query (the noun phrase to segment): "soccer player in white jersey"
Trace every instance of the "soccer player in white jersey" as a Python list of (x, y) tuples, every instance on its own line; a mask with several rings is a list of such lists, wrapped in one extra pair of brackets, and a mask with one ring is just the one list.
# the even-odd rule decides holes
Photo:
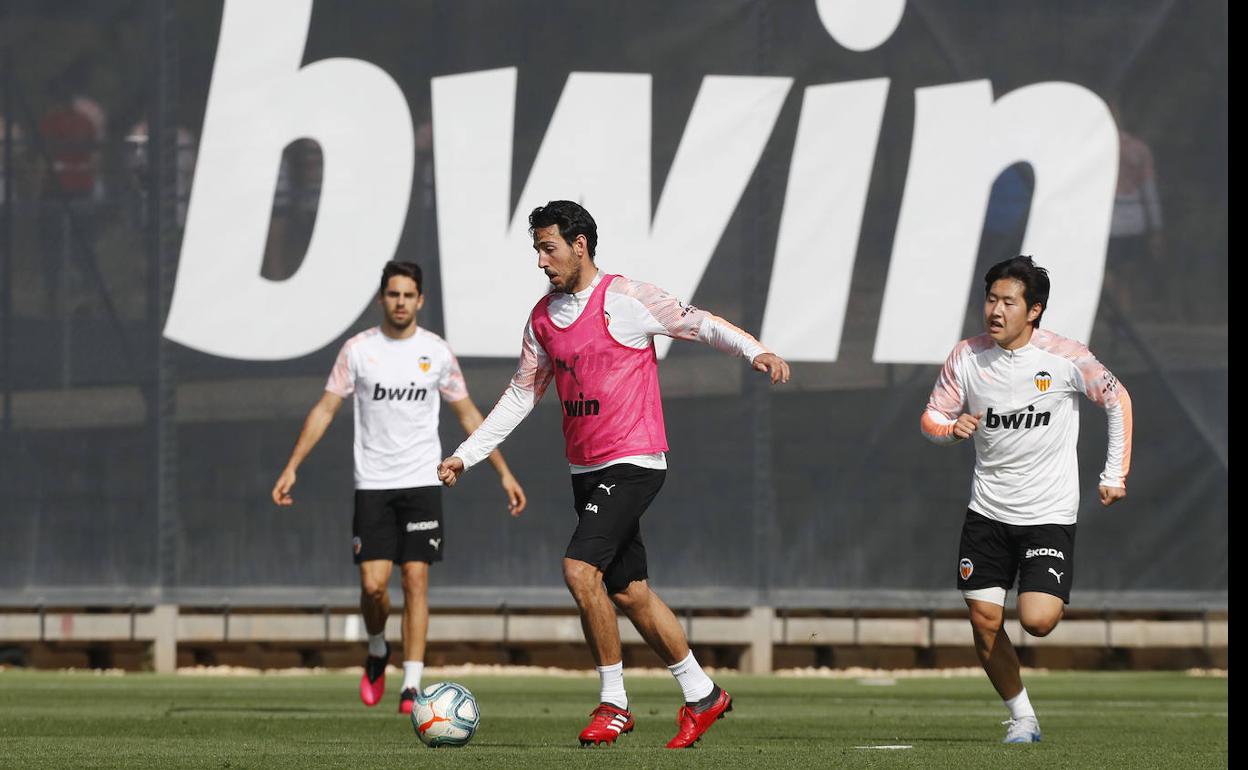
[(678, 732), (667, 748), (687, 748), (732, 707), (731, 697), (704, 673), (690, 649), (683, 629), (668, 606), (649, 588), (645, 546), (640, 535), (640, 519), (661, 488), (666, 474), (666, 444), (653, 336), (700, 341), (726, 353), (744, 358), (775, 383), (788, 381), (789, 366), (746, 333), (710, 313), (685, 304), (656, 286), (601, 272), (594, 263), (597, 235), (595, 221), (585, 209), (570, 201), (554, 201), (531, 212), (529, 223), (538, 266), (550, 280), (552, 290), (535, 305), (524, 331), (520, 363), (510, 385), (483, 423), (439, 468), (439, 476), (450, 487), (466, 469), (483, 460), (530, 413), (553, 379), (562, 402), (564, 435), (578, 522), (563, 559), (564, 579), (580, 610), (583, 629), (600, 676), (600, 702), (579, 738), (583, 745), (610, 743), (635, 726), (623, 680), (622, 652), (615, 611), (619, 607), (674, 675), (686, 701), (678, 713)]
[(1079, 500), (1077, 454), (1079, 396), (1084, 396), (1105, 410), (1108, 418), (1108, 453), (1097, 491), (1104, 507), (1125, 497), (1131, 450), (1132, 422), (1131, 400), (1124, 386), (1080, 343), (1038, 328), (1051, 291), (1048, 274), (1029, 257), (1019, 256), (994, 265), (985, 276), (984, 334), (958, 343), (944, 365), (921, 420), (921, 431), (932, 442), (946, 446), (973, 438), (976, 454), (972, 491), (959, 546), (958, 585), (968, 606), (978, 658), (1010, 713), (1005, 743), (1040, 741), (1040, 725), (1021, 680), (1019, 658), (1003, 627), (1005, 596), (1018, 577), (1018, 611), (1022, 627), (1033, 636), (1046, 637), (1061, 620), (1074, 578), (1074, 543)]
[[(355, 335), (343, 345), (320, 400), (311, 408), (288, 462), (271, 492), (276, 504), (290, 506), (298, 467), (324, 434), (345, 399), (354, 396), (354, 460), (355, 492), (352, 545), (361, 583), (361, 612), (370, 639), (359, 693), (365, 705), (374, 706), (382, 699), (390, 648), (383, 635), (389, 612), (388, 583), (394, 563), (400, 565), (404, 604), (402, 627), (404, 676), (399, 703), (399, 713), (409, 713), (420, 686), (429, 617), (427, 595), (429, 563), (440, 561), (446, 548), (437, 465), (441, 452), (438, 430), (440, 400), (447, 402), (467, 434), (475, 430), (484, 419), (470, 397), (456, 357), (443, 339), (417, 325), (417, 313), (423, 305), (421, 269), (415, 263), (391, 261), (383, 269), (378, 298), (383, 314), (381, 325)], [(524, 510), (527, 497), (498, 451), (488, 457), (499, 475), (513, 517)]]

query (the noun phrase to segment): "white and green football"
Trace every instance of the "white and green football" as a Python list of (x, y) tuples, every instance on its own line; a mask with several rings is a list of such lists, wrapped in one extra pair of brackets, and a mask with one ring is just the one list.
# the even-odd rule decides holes
[(439, 682), (426, 687), (416, 696), (411, 713), (412, 724), (420, 740), (429, 747), (436, 748), (445, 746), (457, 747), (466, 745), (474, 735), (480, 722), (480, 715), (475, 698), (467, 688), (460, 684), (452, 682)]

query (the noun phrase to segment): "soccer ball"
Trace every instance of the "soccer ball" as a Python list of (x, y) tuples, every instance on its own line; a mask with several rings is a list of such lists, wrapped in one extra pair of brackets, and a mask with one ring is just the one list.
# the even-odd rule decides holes
[(480, 716), (475, 698), (467, 688), (460, 684), (452, 682), (440, 682), (428, 686), (416, 696), (411, 713), (412, 724), (420, 740), (426, 745), (433, 748), (448, 746), (456, 747), (466, 745), (474, 735), (479, 724)]

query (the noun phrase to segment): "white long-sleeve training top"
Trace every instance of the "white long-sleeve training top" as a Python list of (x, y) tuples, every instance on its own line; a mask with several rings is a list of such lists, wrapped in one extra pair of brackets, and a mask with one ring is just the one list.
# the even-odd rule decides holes
[(974, 439), (976, 458), (969, 508), (993, 520), (1015, 525), (1072, 524), (1076, 521), (1080, 497), (1076, 447), (1079, 433), (1078, 400), (1081, 394), (1106, 410), (1108, 421), (1108, 453), (1099, 483), (1108, 487), (1124, 487), (1130, 464), (1132, 431), (1131, 399), (1122, 384), (1079, 342), (1037, 328), (1027, 345), (1012, 351), (1001, 348), (986, 334), (959, 342), (945, 362), (920, 423), (923, 434), (936, 444), (952, 444), (959, 440), (952, 432), (958, 416), (966, 412), (981, 418)]

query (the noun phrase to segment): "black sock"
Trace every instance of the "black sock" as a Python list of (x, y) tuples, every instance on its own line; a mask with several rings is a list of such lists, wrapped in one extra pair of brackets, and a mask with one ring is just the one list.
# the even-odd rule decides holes
[(692, 709), (696, 713), (700, 713), (705, 711), (715, 704), (719, 698), (722, 689), (716, 684), (708, 695), (704, 698), (696, 702), (686, 702), (686, 705)]

